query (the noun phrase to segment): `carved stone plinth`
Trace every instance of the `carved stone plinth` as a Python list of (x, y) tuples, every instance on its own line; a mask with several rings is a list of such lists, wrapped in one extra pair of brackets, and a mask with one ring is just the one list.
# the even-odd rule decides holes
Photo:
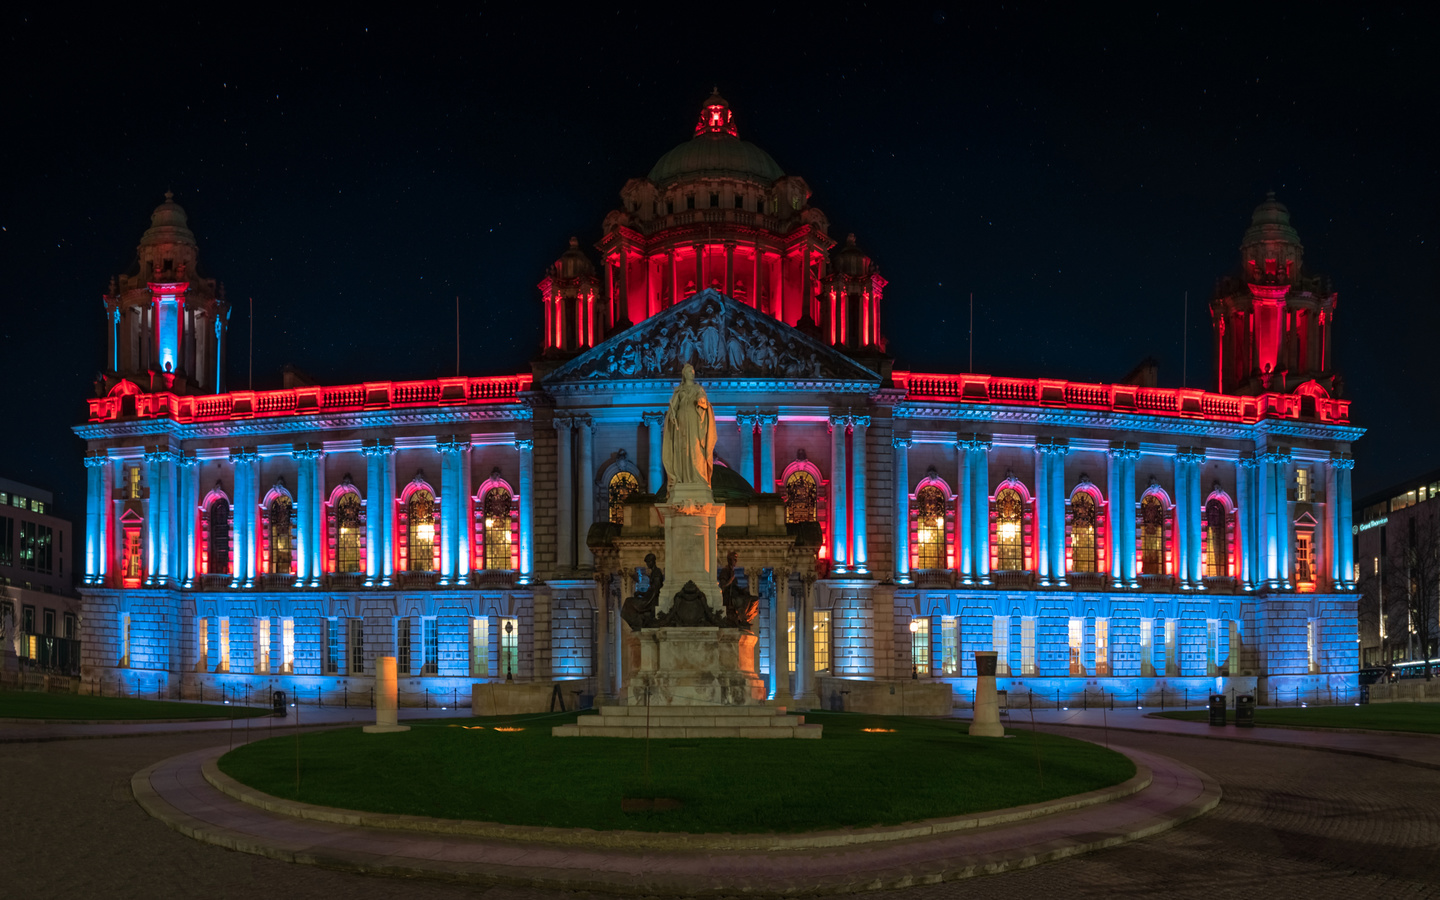
[(626, 702), (631, 707), (645, 706), (647, 702), (651, 706), (738, 706), (761, 705), (769, 692), (755, 670), (756, 636), (732, 628), (707, 627), (646, 628), (636, 634), (640, 652), (639, 666), (629, 680)]
[(662, 614), (670, 612), (674, 596), (687, 582), (693, 581), (704, 594), (709, 607), (716, 615), (724, 615), (724, 604), (718, 581), (717, 529), (725, 523), (725, 506), (714, 502), (712, 490), (708, 485), (672, 485), (666, 503), (655, 505), (664, 524), (665, 544), (665, 590), (657, 604), (657, 612)]
[(977, 676), (973, 718), (969, 731), (971, 736), (1003, 737), (1005, 732), (999, 718), (998, 697), (996, 682), (997, 661), (998, 655), (996, 651), (975, 651)]

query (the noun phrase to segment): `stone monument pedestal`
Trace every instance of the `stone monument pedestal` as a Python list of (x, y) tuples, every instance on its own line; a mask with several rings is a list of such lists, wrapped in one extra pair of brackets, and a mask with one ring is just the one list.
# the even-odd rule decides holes
[(970, 736), (1003, 737), (1005, 733), (999, 719), (998, 695), (996, 683), (997, 655), (996, 651), (976, 651), (975, 655), (977, 676), (973, 718), (969, 731)]
[(376, 724), (363, 726), (363, 733), (388, 733), (409, 731), (411, 727), (398, 724), (398, 686), (396, 657), (386, 656), (376, 659), (375, 696)]
[(718, 581), (718, 528), (725, 524), (725, 505), (715, 503), (711, 486), (704, 484), (681, 484), (668, 487), (667, 502), (655, 505), (663, 522), (665, 538), (665, 591), (658, 600), (657, 614), (664, 615), (670, 612), (675, 594), (689, 582), (693, 582), (705, 596), (708, 608), (717, 615), (724, 615), (724, 604)]
[(631, 707), (686, 706), (738, 706), (761, 705), (769, 692), (755, 670), (755, 635), (733, 628), (711, 627), (670, 627), (641, 630), (636, 636), (640, 647), (640, 664), (629, 680), (626, 702)]

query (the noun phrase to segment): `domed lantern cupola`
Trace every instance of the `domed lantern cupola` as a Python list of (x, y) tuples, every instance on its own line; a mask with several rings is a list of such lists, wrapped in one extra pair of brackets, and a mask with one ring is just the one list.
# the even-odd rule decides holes
[(738, 131), (734, 123), (733, 112), (728, 103), (719, 93), (716, 86), (702, 108), (695, 130), (696, 137), (706, 134), (727, 134), (738, 139)]
[(568, 248), (548, 269), (539, 286), (545, 311), (543, 350), (547, 356), (572, 355), (593, 346), (603, 339), (603, 329), (600, 325), (596, 305), (599, 283), (593, 263), (580, 248), (578, 238), (570, 237)]
[(1255, 209), (1240, 246), (1240, 270), (1238, 276), (1221, 279), (1212, 302), (1218, 381), (1221, 392), (1248, 394), (1271, 393), (1298, 393), (1313, 397), (1337, 396), (1340, 388), (1333, 367), (1332, 326), (1337, 297), (1326, 277), (1309, 274), (1303, 267), (1304, 246), (1290, 220), (1290, 211), (1270, 191)]
[(823, 314), (820, 327), (823, 338), (835, 346), (851, 350), (870, 348), (884, 352), (884, 342), (880, 326), (880, 306), (886, 282), (871, 259), (858, 246), (854, 233), (848, 235), (843, 246), (834, 253), (830, 273), (824, 277), (822, 290)]

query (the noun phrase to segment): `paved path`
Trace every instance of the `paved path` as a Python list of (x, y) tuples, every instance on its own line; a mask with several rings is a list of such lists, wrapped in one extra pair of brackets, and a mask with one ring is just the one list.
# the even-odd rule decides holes
[(233, 849), (283, 860), (395, 875), (428, 875), (483, 884), (535, 885), (570, 890), (596, 889), (643, 895), (727, 896), (737, 893), (802, 894), (863, 891), (990, 874), (1066, 857), (1157, 833), (1211, 810), (1219, 799), (1219, 786), (1189, 767), (1153, 754), (1131, 751), (1134, 760), (1152, 770), (1151, 786), (1121, 799), (1006, 825), (955, 832), (924, 838), (800, 852), (617, 850), (387, 830), (303, 820), (262, 810), (224, 795), (204, 779), (201, 764), (224, 753), (224, 746), (170, 758), (137, 774), (132, 785), (137, 799), (150, 813), (190, 837)]
[[(1206, 739), (1218, 739), (1325, 750), (1375, 759), (1402, 760), (1421, 766), (1440, 769), (1440, 735), (1363, 732), (1319, 729), (1220, 726), (1148, 715), (1150, 711), (1133, 709), (1097, 710), (1034, 710), (1036, 725), (1054, 726), (1063, 725), (1093, 729), (1084, 737), (1095, 741), (1106, 729), (1124, 735), (1137, 731)], [(1001, 722), (1009, 729), (1025, 730), (1031, 726), (1031, 712), (1013, 709)]]
[[(1222, 784), (1225, 799), (1217, 809), (1176, 829), (1118, 847), (1001, 875), (885, 893), (886, 900), (950, 900), (954, 898), (1141, 898), (1311, 900), (1374, 898), (1440, 898), (1440, 773), (1413, 766), (1295, 748), (1137, 733), (1123, 736), (1127, 745), (1172, 757), (1214, 775)], [(8, 814), (0, 818), (0, 842), (7, 862), (4, 894), (17, 896), (253, 898), (282, 894), (288, 900), (327, 900), (344, 896), (438, 900), (482, 895), (488, 900), (590, 900), (588, 893), (502, 887), (486, 889), (431, 881), (364, 876), (222, 850), (184, 837), (145, 813), (133, 799), (129, 782), (135, 772), (162, 759), (214, 745), (215, 734), (168, 734), (118, 741), (91, 740), (0, 745), (0, 785)], [(1091, 729), (1062, 729), (1073, 736), (1094, 739)]]
[[(40, 723), (0, 722), (0, 744), (6, 743), (118, 737), (135, 737), (179, 733), (210, 733), (234, 734), (236, 744), (245, 742), (247, 733), (250, 737), (288, 728), (374, 723), (375, 711), (367, 709), (306, 708), (302, 708), (298, 717), (293, 707), (286, 718), (253, 717), (216, 721), (168, 721), (162, 722), (122, 721), (75, 724), (56, 722)], [(470, 710), (406, 709), (401, 711), (400, 720), (455, 717), (468, 715)]]

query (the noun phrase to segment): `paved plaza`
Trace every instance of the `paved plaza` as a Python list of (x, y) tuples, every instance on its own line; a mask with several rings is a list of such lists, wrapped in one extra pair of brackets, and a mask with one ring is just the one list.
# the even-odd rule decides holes
[[(1279, 729), (1254, 729), (1245, 742), (1194, 738), (1182, 732), (1210, 733), (1178, 722), (1168, 733), (1111, 732), (1110, 739), (1141, 751), (1167, 756), (1209, 774), (1223, 786), (1224, 798), (1218, 808), (1175, 829), (1119, 847), (1011, 873), (889, 892), (903, 898), (1081, 896), (1270, 897), (1284, 898), (1440, 897), (1440, 772), (1434, 768), (1440, 738), (1294, 732), (1291, 746), (1247, 742), (1274, 739)], [(7, 858), (6, 891), (22, 895), (109, 897), (203, 896), (217, 898), (283, 895), (289, 898), (332, 897), (361, 892), (368, 897), (585, 897), (571, 892), (469, 886), (352, 874), (232, 852), (188, 839), (147, 815), (131, 796), (131, 777), (142, 768), (179, 754), (215, 746), (227, 730), (132, 737), (13, 742), (22, 726), (0, 725), (0, 764), (9, 814), (0, 823)], [(1105, 740), (1104, 731), (1042, 723), (1038, 726), (1091, 740)], [(1156, 723), (1133, 716), (1120, 727), (1146, 727)], [(1334, 742), (1343, 753), (1310, 747)], [(1406, 761), (1353, 755), (1356, 750)]]

